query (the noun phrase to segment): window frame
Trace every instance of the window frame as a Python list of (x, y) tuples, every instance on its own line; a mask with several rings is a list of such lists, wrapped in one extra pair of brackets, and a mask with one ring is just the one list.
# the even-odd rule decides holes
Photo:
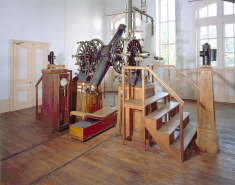
[[(111, 32), (110, 32), (111, 38), (111, 40), (116, 32), (115, 29), (115, 22), (116, 22), (122, 19), (123, 18), (125, 18), (125, 25), (127, 25), (128, 25), (128, 19), (127, 14), (120, 14), (122, 15), (118, 15), (111, 19)], [(136, 26), (136, 30), (138, 31), (142, 31), (143, 29), (143, 24), (141, 20), (140, 24), (141, 22), (140, 26)], [(126, 31), (124, 34), (125, 34), (125, 37), (128, 37), (128, 26), (127, 26)], [(137, 12), (135, 15), (135, 18), (141, 18), (141, 17)], [(140, 33), (140, 37), (143, 38), (143, 36), (142, 32), (138, 32), (136, 33)]]
[[(223, 22), (223, 60), (224, 68), (227, 69), (235, 69), (235, 19), (233, 22), (227, 21)], [(234, 66), (232, 67), (226, 66), (226, 61), (225, 56), (226, 58), (226, 53), (231, 53), (229, 52), (225, 52), (225, 38), (233, 38), (234, 40), (234, 48), (233, 52), (230, 52), (234, 54)], [(233, 24), (233, 37), (225, 37), (225, 25), (228, 24)]]
[[(234, 67), (227, 67), (225, 64), (225, 24), (230, 23), (231, 23), (235, 24), (235, 11), (234, 9), (234, 14), (224, 15), (224, 1), (220, 0), (212, 0), (210, 1), (205, 3), (201, 3), (200, 5), (195, 8), (196, 16), (195, 14), (196, 26), (197, 29), (196, 34), (196, 56), (195, 54), (196, 60), (196, 67), (199, 68), (201, 67), (200, 56), (199, 52), (203, 49), (201, 48), (200, 47), (200, 27), (202, 26), (217, 25), (217, 58), (218, 66), (211, 66), (215, 69), (235, 69), (235, 60), (234, 63)], [(206, 6), (208, 6), (213, 3), (217, 3), (217, 16), (211, 17), (199, 18), (199, 11)], [(235, 31), (234, 29), (234, 33), (235, 35)]]
[[(177, 45), (176, 40), (176, 19), (172, 20), (169, 20), (169, 13), (168, 0), (166, 0), (167, 2), (167, 20), (165, 21), (161, 21), (161, 9), (162, 11), (161, 7), (162, 5), (161, 1), (163, 0), (159, 0), (159, 52), (161, 57), (163, 57), (162, 54), (162, 46), (165, 45), (167, 46), (167, 61), (164, 61), (166, 65), (169, 65), (169, 47), (170, 45), (174, 45), (175, 47), (175, 65), (174, 63), (175, 67), (177, 65), (176, 54), (176, 43)], [(170, 22), (174, 22), (175, 24), (175, 42), (173, 43), (169, 43), (169, 24)], [(162, 44), (162, 30), (161, 32), (162, 27), (162, 23), (167, 23), (167, 43)]]

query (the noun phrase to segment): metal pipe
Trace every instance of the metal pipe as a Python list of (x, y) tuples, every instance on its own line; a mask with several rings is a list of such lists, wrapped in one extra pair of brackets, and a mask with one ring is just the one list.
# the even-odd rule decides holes
[(115, 15), (128, 13), (127, 10), (126, 12), (122, 12), (110, 14), (105, 15), (107, 16), (111, 16)]
[(142, 53), (137, 53), (136, 55), (137, 57), (141, 57), (145, 59), (148, 58), (149, 58), (150, 54), (148, 51), (142, 51)]
[(147, 22), (148, 19), (147, 18), (150, 18), (151, 20), (151, 35), (154, 36), (154, 27), (153, 23), (154, 21), (153, 17), (149, 16), (151, 15), (145, 14), (147, 13), (135, 7), (133, 7), (133, 12), (137, 11), (138, 12), (141, 14), (141, 19), (143, 22), (142, 17), (142, 15), (145, 15), (146, 16), (146, 24), (148, 21)]
[(132, 30), (132, 0), (128, 0), (128, 35), (131, 36), (131, 32), (130, 34), (129, 30)]
[(152, 17), (141, 10), (135, 7), (133, 7), (133, 10), (137, 11), (142, 14), (151, 19), (153, 19), (153, 17)]

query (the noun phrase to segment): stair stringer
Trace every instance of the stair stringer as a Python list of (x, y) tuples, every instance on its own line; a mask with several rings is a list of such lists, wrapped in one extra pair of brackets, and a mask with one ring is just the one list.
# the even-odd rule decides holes
[(174, 148), (170, 148), (169, 139), (169, 135), (161, 133), (156, 130), (156, 125), (147, 122), (145, 125), (146, 128), (149, 132), (155, 141), (162, 151), (167, 157), (175, 159), (181, 161), (181, 154), (179, 149)]

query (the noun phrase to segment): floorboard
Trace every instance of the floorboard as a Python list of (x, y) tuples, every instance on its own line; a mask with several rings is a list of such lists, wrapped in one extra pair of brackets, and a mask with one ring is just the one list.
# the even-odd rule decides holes
[[(122, 138), (115, 136), (116, 131), (114, 127), (105, 131), (85, 142), (80, 141), (69, 137), (67, 131), (61, 132), (51, 135), (44, 132), (41, 128), (41, 123), (35, 119), (35, 108), (31, 108), (13, 112), (1, 114), (1, 173), (1, 184), (68, 184), (133, 184), (198, 184), (235, 184), (235, 122), (233, 116), (235, 113), (235, 104), (219, 103), (215, 101), (215, 109), (216, 121), (218, 126), (219, 148), (220, 150), (217, 155), (205, 153), (196, 152), (184, 162), (180, 162), (166, 157), (162, 154), (156, 154), (122, 144)], [(197, 122), (196, 101), (185, 100), (185, 104), (184, 111), (190, 112), (190, 121)], [(112, 93), (107, 93), (104, 101), (104, 106), (108, 106), (113, 105)], [(115, 104), (117, 105), (117, 99)]]

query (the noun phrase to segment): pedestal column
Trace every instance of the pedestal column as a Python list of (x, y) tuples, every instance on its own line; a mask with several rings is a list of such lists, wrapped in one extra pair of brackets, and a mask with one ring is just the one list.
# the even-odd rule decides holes
[(198, 113), (198, 118), (197, 135), (196, 146), (198, 150), (204, 151), (210, 153), (217, 153), (219, 146), (219, 140), (217, 136), (217, 127), (215, 119), (214, 99), (213, 86), (212, 71), (212, 67), (209, 65), (204, 65), (200, 68), (201, 74), (200, 93), (200, 97)]

